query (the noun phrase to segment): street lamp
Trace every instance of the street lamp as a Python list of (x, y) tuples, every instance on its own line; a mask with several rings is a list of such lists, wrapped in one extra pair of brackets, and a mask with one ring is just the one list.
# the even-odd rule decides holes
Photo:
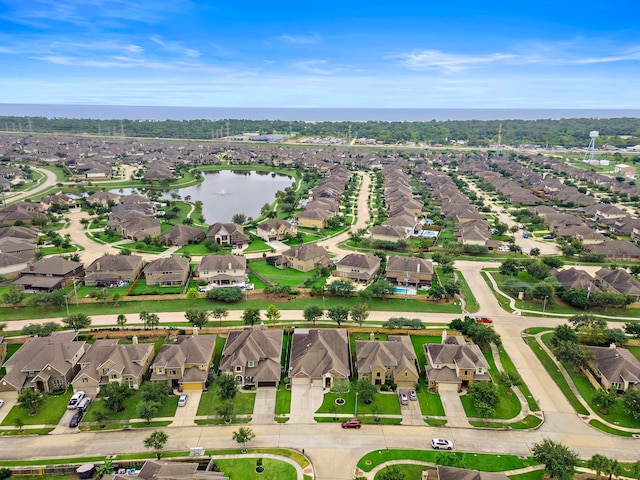
[(76, 277), (73, 277), (74, 291), (76, 301), (76, 305), (78, 308), (78, 297), (76, 285), (76, 281), (77, 281)]
[(71, 315), (69, 313), (68, 299), (67, 295), (64, 295), (66, 307), (67, 316)]
[(548, 296), (546, 296), (544, 297), (543, 308), (543, 313), (545, 312), (546, 308), (546, 303)]

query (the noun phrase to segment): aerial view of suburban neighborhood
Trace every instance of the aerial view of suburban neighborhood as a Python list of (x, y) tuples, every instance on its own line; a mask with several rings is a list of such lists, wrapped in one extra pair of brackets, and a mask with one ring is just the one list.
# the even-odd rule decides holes
[[(640, 474), (640, 281), (638, 149), (633, 132), (620, 143), (609, 133), (590, 130), (576, 135), (575, 146), (507, 145), (499, 129), (487, 144), (386, 141), (363, 137), (238, 133), (211, 140), (142, 139), (133, 137), (17, 132), (0, 134), (0, 173), (3, 189), (0, 222), (1, 299), (0, 458), (8, 474), (90, 478), (100, 475), (176, 478), (380, 478), (532, 478), (612, 475), (633, 478)], [(23, 124), (49, 123), (48, 131), (56, 130), (55, 120), (22, 119)]]

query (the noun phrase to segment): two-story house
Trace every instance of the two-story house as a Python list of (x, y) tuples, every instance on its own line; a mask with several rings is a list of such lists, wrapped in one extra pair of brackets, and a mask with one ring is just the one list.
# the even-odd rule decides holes
[(297, 234), (297, 229), (296, 225), (285, 220), (273, 220), (257, 226), (256, 235), (267, 242), (274, 241), (274, 240), (279, 241), (286, 239), (287, 235), (294, 236)]
[(206, 384), (211, 366), (215, 349), (216, 335), (179, 335), (173, 343), (163, 345), (159, 351), (152, 365), (151, 381), (164, 381), (175, 390), (181, 391), (194, 390), (205, 390)]
[(122, 383), (130, 388), (138, 389), (154, 355), (154, 347), (153, 343), (139, 344), (135, 336), (132, 344), (119, 344), (117, 339), (111, 339), (97, 340), (82, 357), (79, 362), (81, 369), (72, 381), (74, 391), (81, 391), (97, 394), (101, 387), (109, 383), (117, 382)]
[(269, 330), (262, 328), (248, 328), (240, 331), (236, 330), (229, 332), (222, 354), (219, 370), (221, 374), (232, 375), (239, 387), (277, 387), (281, 377), (281, 355), (283, 330)]
[(206, 234), (206, 238), (215, 240), (216, 243), (237, 248), (241, 248), (249, 244), (250, 240), (249, 236), (245, 234), (242, 226), (234, 223), (228, 223), (216, 222), (210, 226)]
[(293, 335), (291, 349), (289, 375), (292, 384), (318, 386), (327, 389), (332, 388), (334, 379), (348, 380), (350, 376), (349, 345), (346, 329), (316, 329), (296, 328)]
[(315, 269), (332, 265), (331, 260), (326, 249), (314, 243), (295, 246), (283, 252), (276, 262), (276, 266), (280, 268), (292, 268), (303, 272), (307, 272)]
[(244, 256), (232, 255), (209, 255), (202, 258), (200, 263), (197, 268), (197, 276), (208, 283), (221, 286), (243, 285), (246, 281), (246, 259)]
[(409, 335), (390, 335), (387, 341), (366, 341), (362, 340), (356, 341), (356, 366), (358, 379), (367, 379), (374, 385), (381, 385), (388, 382), (394, 382), (398, 388), (415, 388), (419, 378), (419, 370), (415, 353)]
[(387, 280), (395, 285), (419, 288), (430, 288), (433, 276), (433, 266), (431, 261), (415, 257), (391, 256), (387, 260), (386, 275)]
[(20, 272), (20, 277), (12, 283), (24, 289), (43, 291), (51, 291), (62, 288), (83, 277), (85, 272), (83, 263), (66, 260), (58, 256), (52, 256), (40, 259)]
[(345, 278), (366, 285), (370, 283), (380, 272), (380, 265), (381, 261), (379, 257), (369, 253), (364, 254), (354, 253), (344, 255), (336, 264), (336, 270), (331, 274), (336, 277)]
[(491, 381), (489, 370), (489, 365), (478, 346), (474, 344), (468, 344), (461, 335), (450, 336), (443, 330), (441, 344), (424, 344), (424, 351), (426, 359), (426, 376), (429, 389), (435, 391), (443, 389), (460, 392), (463, 388), (476, 381)]
[(67, 388), (77, 371), (78, 363), (85, 352), (87, 347), (86, 342), (76, 340), (77, 332), (56, 332), (47, 337), (30, 337), (4, 364), (7, 373), (0, 381), (0, 391), (15, 391), (20, 392), (24, 388), (31, 388), (44, 393), (56, 390), (63, 390)]
[(168, 257), (157, 259), (148, 264), (144, 269), (147, 285), (171, 286), (184, 285), (189, 276), (190, 270), (190, 263), (188, 258), (179, 256)]
[(140, 274), (144, 265), (142, 256), (134, 255), (105, 255), (92, 262), (86, 269), (84, 280), (85, 284), (89, 286), (105, 286), (116, 285), (120, 282), (132, 282), (136, 280)]

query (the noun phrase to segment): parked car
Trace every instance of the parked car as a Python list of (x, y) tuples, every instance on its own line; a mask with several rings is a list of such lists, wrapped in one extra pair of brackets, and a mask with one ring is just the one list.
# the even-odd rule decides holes
[(74, 393), (69, 402), (67, 406), (67, 409), (77, 409), (78, 406), (80, 402), (84, 397), (86, 392), (82, 391), (77, 391), (79, 392)]
[(83, 416), (83, 412), (79, 409), (73, 416), (70, 421), (69, 426), (73, 428), (77, 427), (79, 424)]
[(412, 401), (417, 401), (417, 395), (415, 390), (410, 390), (409, 393), (409, 399)]
[(4, 400), (2, 399), (0, 399), (0, 409), (4, 404)]
[(523, 238), (529, 238), (529, 236), (530, 236), (528, 232), (524, 231), (526, 232), (523, 232)]
[(553, 239), (555, 238), (555, 236), (551, 234), (548, 234), (543, 236), (543, 239), (548, 239), (546, 240)]
[(91, 398), (89, 397), (84, 397), (80, 402), (77, 407), (79, 411), (86, 412), (91, 402)]
[(399, 394), (400, 400), (401, 405), (408, 405), (408, 398), (406, 394), (405, 393), (401, 393)]
[(361, 421), (357, 419), (352, 419), (350, 420), (346, 420), (342, 422), (342, 428), (354, 428), (359, 429), (361, 426)]
[(493, 323), (493, 321), (491, 318), (482, 316), (478, 316), (474, 318), (477, 323)]
[(452, 450), (453, 446), (453, 442), (449, 440), (440, 438), (433, 438), (431, 442), (431, 445), (433, 449), (441, 449)]
[(187, 394), (181, 394), (178, 400), (178, 405), (179, 407), (183, 407), (186, 406), (187, 402), (188, 396)]
[(510, 247), (506, 245), (503, 245), (498, 247), (498, 250), (502, 252), (510, 252)]

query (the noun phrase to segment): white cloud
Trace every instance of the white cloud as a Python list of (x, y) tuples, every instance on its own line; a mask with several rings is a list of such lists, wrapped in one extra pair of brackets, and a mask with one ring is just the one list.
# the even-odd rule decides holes
[(327, 60), (317, 59), (311, 59), (294, 63), (293, 66), (298, 69), (306, 72), (315, 74), (320, 75), (332, 75), (339, 72), (344, 71), (346, 67), (342, 66), (337, 66), (331, 67)]
[(191, 48), (185, 47), (181, 42), (167, 41), (157, 36), (152, 36), (151, 41), (158, 45), (166, 52), (171, 53), (182, 55), (193, 58), (201, 55), (199, 51)]
[(299, 35), (283, 34), (275, 38), (282, 41), (294, 44), (315, 44), (319, 42), (321, 38), (317, 34), (305, 35)]

